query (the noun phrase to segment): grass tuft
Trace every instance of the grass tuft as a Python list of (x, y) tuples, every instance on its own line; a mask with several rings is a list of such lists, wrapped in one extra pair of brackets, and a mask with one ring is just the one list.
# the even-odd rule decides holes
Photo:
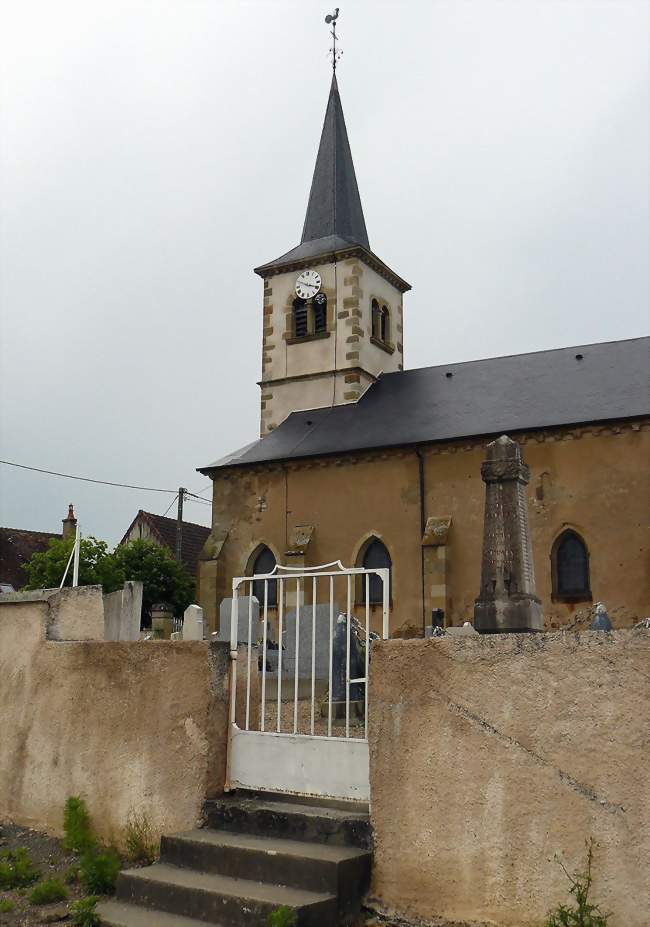
[(96, 842), (92, 830), (90, 816), (84, 800), (78, 796), (70, 796), (66, 801), (64, 809), (64, 838), (62, 842), (64, 848), (70, 851), (78, 853), (85, 853), (94, 847)]
[(121, 858), (114, 848), (108, 848), (104, 850), (87, 853), (82, 858), (79, 871), (79, 879), (85, 890), (94, 895), (109, 894), (114, 891), (117, 876), (121, 867)]
[(78, 927), (99, 927), (100, 923), (100, 919), (96, 911), (97, 898), (94, 896), (89, 896), (73, 903), (70, 907), (70, 912), (74, 924)]
[(297, 914), (295, 910), (285, 905), (281, 905), (270, 914), (268, 920), (268, 927), (296, 927), (298, 921)]
[(152, 828), (146, 813), (139, 813), (133, 810), (128, 814), (124, 835), (124, 840), (130, 862), (152, 864), (156, 858), (158, 850), (157, 844), (153, 837)]
[(572, 876), (560, 860), (558, 862), (570, 883), (569, 893), (574, 896), (575, 904), (570, 907), (562, 904), (548, 914), (545, 927), (607, 927), (610, 914), (603, 914), (598, 906), (593, 904), (589, 900), (589, 894), (592, 884), (592, 867), (595, 842), (592, 837), (586, 844), (587, 850), (586, 869), (582, 872), (575, 872)]
[(68, 892), (62, 882), (57, 879), (49, 879), (37, 884), (30, 893), (28, 899), (31, 905), (45, 905), (66, 900), (68, 896)]
[(34, 868), (27, 850), (23, 848), (18, 848), (14, 850), (5, 850), (0, 852), (0, 890), (20, 889), (33, 883), (40, 877), (40, 872)]

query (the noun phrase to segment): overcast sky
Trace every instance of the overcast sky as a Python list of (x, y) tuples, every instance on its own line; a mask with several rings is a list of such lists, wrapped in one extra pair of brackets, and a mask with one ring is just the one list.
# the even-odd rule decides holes
[[(0, 25), (2, 84), (0, 207), (1, 458), (33, 466), (152, 487), (202, 489), (209, 481), (194, 469), (255, 438), (258, 432), (262, 283), (251, 269), (298, 244), (330, 83), (325, 0), (42, 1), (4, 0)], [(586, 0), (432, 0), (384, 3), (374, 0), (340, 0), (340, 88), (371, 245), (376, 254), (414, 286), (405, 299), (405, 360), (408, 368), (636, 336), (648, 328), (648, 2)], [(73, 500), (85, 533), (117, 542), (139, 508), (163, 514), (174, 496), (79, 483), (0, 466), (0, 524), (55, 532)], [(208, 505), (187, 504), (187, 518), (209, 524)]]

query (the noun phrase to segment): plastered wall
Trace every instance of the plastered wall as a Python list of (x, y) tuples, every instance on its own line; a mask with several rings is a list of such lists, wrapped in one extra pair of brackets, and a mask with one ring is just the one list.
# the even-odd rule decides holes
[(119, 840), (130, 809), (147, 813), (156, 834), (190, 828), (198, 822), (204, 797), (221, 792), (224, 780), (227, 713), (227, 645), (196, 642), (123, 642), (46, 640), (50, 605), (46, 600), (0, 603), (0, 704), (3, 710), (0, 743), (0, 818), (60, 835), (64, 803), (69, 794), (84, 796), (99, 834), (104, 840)]
[(650, 631), (628, 631), (513, 635), (382, 642), (374, 646), (371, 664), (370, 764), (372, 821), (375, 841), (375, 861), (371, 894), (378, 907), (407, 919), (520, 927), (540, 927), (549, 908), (568, 900), (568, 882), (553, 857), (558, 853), (571, 872), (585, 864), (585, 840), (592, 837), (599, 843), (595, 853), (593, 899), (612, 912), (611, 927), (647, 927), (650, 897), (647, 863), (650, 858), (650, 705), (648, 698)]
[[(307, 524), (315, 528), (304, 557), (306, 566), (341, 560), (346, 566), (357, 565), (358, 550), (371, 533), (383, 539), (392, 559), (391, 633), (421, 634), (424, 623), (419, 463), (415, 450), (406, 448), (221, 471), (215, 474), (213, 529), (227, 538), (201, 591), (201, 602), (212, 630), (217, 627), (218, 603), (231, 593), (232, 576), (244, 575), (252, 552), (261, 542), (270, 546), (280, 563), (288, 563), (286, 553), (294, 527)], [(537, 592), (543, 604), (547, 629), (566, 625), (599, 600), (605, 601), (615, 626), (628, 627), (650, 614), (650, 561), (648, 541), (650, 428), (646, 421), (615, 425), (553, 430), (516, 435), (531, 473), (527, 494)], [(459, 624), (473, 616), (473, 604), (479, 590), (485, 488), (479, 473), (488, 438), (422, 447), (424, 517), (451, 517), (451, 524), (446, 541), (444, 607), (448, 623)], [(568, 526), (581, 534), (589, 550), (592, 601), (576, 602), (555, 601), (552, 594), (551, 551), (555, 538)], [(374, 615), (374, 628), (379, 629), (379, 614)]]

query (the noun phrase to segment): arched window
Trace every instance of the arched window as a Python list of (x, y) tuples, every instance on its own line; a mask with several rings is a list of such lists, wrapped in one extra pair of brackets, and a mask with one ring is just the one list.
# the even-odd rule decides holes
[(589, 572), (589, 558), (587, 548), (581, 537), (574, 530), (565, 530), (556, 540), (552, 552), (552, 568), (553, 596), (558, 599), (575, 600), (591, 599)]
[(380, 338), (384, 343), (388, 343), (390, 339), (390, 329), (389, 310), (384, 304), (381, 309), (380, 320)]
[(377, 338), (381, 338), (380, 311), (378, 300), (373, 299), (371, 305), (372, 333), (373, 337)]
[[(271, 573), (276, 565), (276, 559), (272, 551), (266, 546), (262, 546), (259, 550), (253, 562), (252, 571), (252, 575), (257, 575)], [(261, 608), (264, 604), (264, 592), (265, 580), (255, 580), (253, 583), (253, 594), (259, 601)], [(268, 580), (268, 606), (277, 606), (277, 580)]]
[[(387, 547), (378, 538), (372, 538), (367, 545), (363, 554), (361, 565), (365, 569), (386, 567), (391, 571), (392, 563)], [(383, 604), (383, 584), (381, 578), (376, 574), (370, 574), (368, 582), (369, 604)], [(366, 586), (365, 577), (361, 577), (361, 602), (365, 603)], [(390, 592), (391, 573), (389, 574), (389, 596)]]
[(307, 336), (308, 332), (308, 307), (306, 301), (297, 297), (293, 302), (293, 333), (294, 337), (298, 338)]
[(313, 298), (314, 330), (315, 334), (326, 332), (327, 330), (327, 297), (325, 293), (320, 292)]

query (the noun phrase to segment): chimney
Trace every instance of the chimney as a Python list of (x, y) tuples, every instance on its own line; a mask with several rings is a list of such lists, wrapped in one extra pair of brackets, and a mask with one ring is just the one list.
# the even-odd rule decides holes
[(65, 540), (69, 538), (74, 538), (76, 534), (77, 519), (74, 513), (73, 503), (70, 503), (67, 518), (62, 520), (63, 527), (62, 532), (62, 538)]

